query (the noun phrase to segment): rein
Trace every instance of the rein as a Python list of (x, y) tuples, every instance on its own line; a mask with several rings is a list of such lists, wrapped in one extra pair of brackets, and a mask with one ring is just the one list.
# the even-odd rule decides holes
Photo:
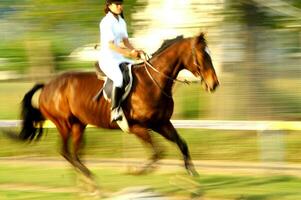
[(143, 60), (145, 64), (145, 68), (147, 66), (149, 67), (153, 70), (166, 78), (175, 82), (177, 82), (185, 84), (189, 84), (192, 82), (185, 80), (180, 80), (176, 78), (172, 78), (157, 70), (148, 60), (149, 60), (149, 56), (147, 54), (147, 59), (145, 59)]
[(170, 98), (172, 98), (172, 96), (166, 93), (162, 87), (160, 85), (156, 79), (154, 79), (150, 72), (149, 73), (148, 67), (152, 69), (152, 70), (168, 79), (174, 81), (172, 82), (177, 82), (185, 84), (189, 84), (192, 82), (185, 80), (180, 80), (176, 78), (172, 78), (172, 77), (166, 75), (155, 68), (148, 60), (150, 60), (149, 54), (148, 56), (145, 52), (144, 55), (145, 59), (143, 59), (144, 63), (144, 66), (148, 75), (152, 80), (160, 89), (164, 95)]
[(156, 80), (156, 79), (153, 78), (148, 69), (147, 66), (152, 67), (150, 68), (156, 71), (156, 72), (160, 72), (152, 66), (146, 59), (144, 62), (146, 64), (144, 65), (147, 73), (148, 75), (157, 86), (161, 90), (164, 95), (170, 98), (172, 98), (172, 96), (166, 93), (164, 90)]

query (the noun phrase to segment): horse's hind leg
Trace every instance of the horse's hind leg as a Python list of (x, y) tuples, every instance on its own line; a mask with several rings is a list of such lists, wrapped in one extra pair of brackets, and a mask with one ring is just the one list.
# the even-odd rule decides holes
[(82, 187), (83, 187), (84, 191), (87, 191), (95, 196), (100, 197), (100, 192), (98, 188), (99, 188), (96, 182), (93, 177), (91, 172), (82, 162), (79, 157), (80, 152), (81, 148), (83, 145), (83, 135), (86, 125), (82, 124), (79, 122), (75, 123), (74, 122), (71, 126), (72, 139), (73, 147), (73, 158), (72, 165), (80, 172), (80, 176), (78, 177)]
[(71, 163), (72, 163), (72, 158), (71, 154), (69, 150), (69, 145), (70, 133), (71, 131), (67, 124), (68, 123), (64, 123), (64, 120), (60, 120), (51, 116), (52, 115), (48, 115), (48, 117), (56, 126), (60, 135), (61, 135), (62, 141), (61, 155), (68, 161)]
[(152, 169), (153, 169), (154, 165), (161, 157), (162, 151), (160, 151), (158, 147), (154, 142), (147, 128), (137, 125), (130, 127), (130, 132), (133, 133), (140, 139), (145, 143), (151, 147), (153, 151), (153, 154), (149, 162), (142, 167), (136, 174), (142, 174), (147, 172)]
[(72, 164), (73, 160), (69, 149), (69, 143), (71, 130), (70, 127), (65, 119), (66, 118), (59, 117), (53, 114), (51, 114), (47, 108), (41, 107), (40, 108), (42, 112), (46, 117), (47, 118), (53, 122), (57, 128), (60, 135), (61, 135), (62, 141), (61, 155), (69, 162)]
[[(84, 131), (85, 126), (80, 124), (72, 125), (70, 128), (70, 123), (63, 119), (59, 119), (48, 116), (55, 124), (61, 136), (62, 140), (62, 146), (61, 153), (62, 155), (70, 164), (81, 172), (81, 177), (80, 175), (78, 180), (79, 180), (84, 183), (85, 188), (86, 186), (90, 187), (84, 189), (90, 191), (94, 194), (98, 193), (97, 186), (97, 185), (91, 176), (91, 172), (80, 162), (78, 155), (82, 141), (83, 129)], [(72, 135), (73, 141), (73, 156), (70, 150), (70, 148), (69, 141)], [(82, 178), (81, 179), (83, 173), (84, 177)]]
[[(78, 156), (82, 142), (82, 138), (84, 129), (85, 129), (85, 125), (79, 124), (81, 123), (72, 124), (70, 129), (70, 126), (66, 121), (62, 120), (53, 120), (57, 127), (62, 138), (62, 149), (61, 153), (64, 158), (71, 163), (71, 164), (85, 175), (89, 177), (90, 175), (91, 177), (91, 172), (82, 164)], [(73, 148), (73, 154), (71, 154), (69, 148), (70, 150), (69, 144), (70, 136), (72, 136)]]
[(163, 136), (167, 139), (177, 144), (182, 153), (184, 161), (185, 167), (187, 171), (190, 175), (197, 176), (198, 174), (195, 169), (191, 161), (191, 159), (188, 147), (186, 143), (179, 135), (174, 127), (171, 123), (170, 121), (164, 124), (161, 124), (153, 129), (153, 130), (157, 132)]
[(62, 145), (61, 154), (67, 161), (72, 162), (72, 158), (71, 154), (69, 150), (69, 143), (70, 135), (70, 131), (71, 130), (67, 129), (58, 128), (62, 138)]
[(81, 161), (79, 157), (79, 154), (82, 146), (83, 140), (83, 136), (84, 130), (86, 126), (80, 123), (73, 123), (71, 129), (72, 134), (73, 150), (73, 166), (76, 168), (86, 176), (89, 177), (91, 177), (92, 173), (90, 171)]

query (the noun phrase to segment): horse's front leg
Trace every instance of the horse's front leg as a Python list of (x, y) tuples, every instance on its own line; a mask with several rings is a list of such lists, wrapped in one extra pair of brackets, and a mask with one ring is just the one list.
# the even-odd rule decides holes
[(193, 163), (192, 163), (188, 147), (186, 143), (179, 135), (174, 127), (170, 121), (169, 121), (165, 123), (162, 123), (153, 129), (154, 130), (163, 136), (167, 139), (177, 144), (182, 153), (184, 161), (185, 167), (188, 173), (193, 176), (198, 176), (198, 174), (194, 167)]
[(155, 143), (152, 138), (149, 132), (148, 128), (138, 125), (134, 125), (130, 126), (130, 132), (134, 134), (146, 144), (152, 148), (153, 154), (150, 160), (145, 164), (144, 164), (142, 168), (132, 173), (139, 174), (143, 174), (148, 172), (154, 169), (154, 166), (157, 161), (162, 157), (162, 152), (159, 148)]

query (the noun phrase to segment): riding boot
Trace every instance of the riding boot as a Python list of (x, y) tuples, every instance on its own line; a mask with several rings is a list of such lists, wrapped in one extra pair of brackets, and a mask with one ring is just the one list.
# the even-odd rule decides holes
[(120, 111), (120, 107), (122, 95), (122, 88), (117, 87), (113, 87), (112, 93), (111, 104), (111, 122), (121, 120), (122, 118), (122, 113)]

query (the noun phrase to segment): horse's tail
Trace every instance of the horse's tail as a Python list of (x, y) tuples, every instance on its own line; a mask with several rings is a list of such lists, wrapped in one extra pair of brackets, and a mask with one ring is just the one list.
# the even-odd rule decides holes
[(18, 137), (20, 139), (24, 141), (27, 140), (39, 139), (42, 135), (43, 131), (43, 123), (45, 119), (42, 114), (38, 108), (33, 107), (32, 102), (32, 98), (35, 92), (40, 89), (44, 87), (44, 84), (36, 84), (32, 89), (25, 94), (23, 99), (21, 103), (21, 116), (22, 124), (21, 131)]

